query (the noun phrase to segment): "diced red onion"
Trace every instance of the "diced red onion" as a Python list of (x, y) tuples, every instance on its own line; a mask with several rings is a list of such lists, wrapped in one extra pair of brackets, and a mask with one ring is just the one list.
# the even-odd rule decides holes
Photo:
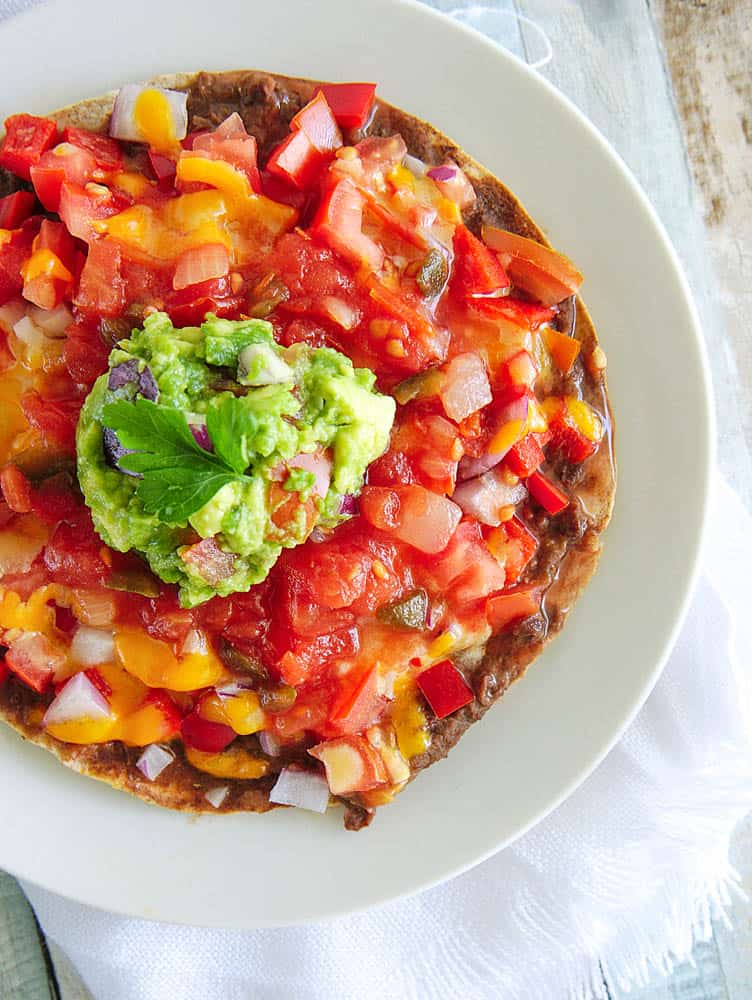
[(174, 761), (175, 757), (174, 753), (167, 747), (157, 744), (152, 744), (146, 747), (136, 763), (136, 766), (148, 781), (153, 781)]
[(351, 494), (347, 494), (342, 496), (340, 504), (339, 513), (343, 515), (353, 516), (359, 513), (359, 501), (357, 497)]
[(206, 792), (205, 795), (206, 800), (217, 810), (224, 802), (229, 792), (229, 786), (220, 786), (211, 789)]
[(325, 778), (316, 772), (286, 768), (280, 772), (278, 780), (269, 795), (269, 801), (278, 804), (298, 807), (323, 814), (326, 810), (329, 800), (329, 788)]
[(157, 90), (167, 98), (175, 137), (178, 141), (187, 135), (187, 93), (154, 86), (137, 84), (127, 84), (120, 89), (116, 97), (112, 112), (109, 131), (111, 136), (121, 140), (139, 142), (146, 141), (136, 121), (135, 114), (136, 102), (144, 90)]
[(150, 401), (157, 401), (159, 394), (159, 389), (156, 381), (149, 367), (145, 366), (138, 376), (138, 391), (144, 398)]
[(68, 681), (48, 708), (42, 721), (43, 727), (87, 719), (93, 720), (110, 718), (110, 706), (105, 698), (83, 671), (76, 674)]
[(195, 423), (191, 422), (189, 427), (196, 442), (200, 447), (209, 452), (213, 451), (213, 445), (205, 424)]
[(462, 509), (464, 513), (474, 517), (483, 524), (494, 526), (500, 525), (499, 509), (506, 506), (516, 506), (527, 494), (526, 488), (520, 483), (510, 487), (493, 472), (488, 472), (478, 478), (466, 481), (456, 488), (452, 498)]
[(440, 395), (444, 409), (448, 417), (458, 423), (484, 407), (493, 399), (485, 366), (481, 358), (476, 353), (468, 352), (456, 356), (445, 368), (444, 377), (440, 391)]
[(137, 382), (139, 373), (138, 368), (138, 361), (134, 358), (120, 363), (114, 366), (109, 373), (108, 382), (108, 389), (112, 390), (116, 390), (129, 384)]
[(431, 168), (427, 172), (427, 176), (432, 179), (438, 181), (448, 181), (454, 179), (457, 173), (458, 168), (456, 166), (446, 165), (443, 165)]
[(316, 525), (311, 532), (308, 538), (309, 541), (315, 544), (320, 544), (329, 540), (331, 536), (331, 531), (322, 528)]
[(271, 757), (279, 756), (282, 746), (275, 736), (267, 731), (263, 730), (258, 733), (259, 744), (263, 753)]
[(120, 442), (115, 431), (110, 428), (104, 428), (102, 432), (103, 436), (103, 450), (107, 464), (117, 469), (124, 474), (134, 478), (142, 478), (142, 474), (127, 469), (120, 466), (120, 460), (123, 456), (134, 453), (133, 449), (125, 448)]
[(331, 461), (322, 451), (314, 454), (302, 453), (289, 460), (286, 465), (291, 468), (299, 468), (314, 474), (314, 483), (312, 492), (322, 498), (326, 497), (331, 481)]
[(70, 648), (70, 654), (75, 663), (88, 667), (113, 662), (115, 653), (114, 639), (111, 632), (82, 625), (77, 630), (73, 637)]
[(218, 696), (223, 699), (236, 697), (242, 693), (252, 689), (252, 684), (239, 681), (233, 681), (215, 688), (215, 691)]

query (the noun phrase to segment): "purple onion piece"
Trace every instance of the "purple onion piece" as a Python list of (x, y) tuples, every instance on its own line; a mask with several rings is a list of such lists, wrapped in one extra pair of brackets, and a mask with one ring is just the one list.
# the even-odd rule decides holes
[(463, 456), (459, 463), (457, 477), (459, 481), (463, 481), (475, 478), (494, 468), (501, 462), (504, 457), (504, 453), (498, 454), (486, 454), (479, 457)]
[(200, 447), (209, 452), (213, 452), (213, 444), (206, 427), (204, 424), (189, 423), (189, 428), (196, 442)]
[(134, 449), (125, 448), (120, 442), (115, 431), (110, 428), (103, 428), (103, 447), (105, 458), (107, 464), (128, 476), (135, 478), (143, 478), (141, 474), (121, 467), (119, 463), (121, 458), (126, 455), (134, 453)]
[(342, 495), (339, 511), (340, 514), (351, 516), (359, 513), (359, 503), (358, 498), (350, 494)]
[(159, 396), (159, 389), (156, 381), (149, 367), (145, 366), (138, 376), (138, 392), (146, 399), (153, 402), (157, 400)]
[(427, 176), (432, 179), (438, 181), (450, 181), (456, 176), (458, 168), (446, 165), (442, 165), (431, 169), (427, 172)]
[(110, 372), (108, 380), (108, 389), (113, 390), (119, 389), (126, 385), (137, 382), (139, 378), (138, 367), (138, 363), (136, 359), (131, 359), (115, 366)]

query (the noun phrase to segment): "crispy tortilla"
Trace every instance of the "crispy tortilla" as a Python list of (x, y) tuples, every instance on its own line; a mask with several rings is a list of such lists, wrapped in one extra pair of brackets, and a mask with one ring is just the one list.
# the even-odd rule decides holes
[[(555, 467), (579, 501), (556, 519), (541, 518), (539, 555), (528, 571), (529, 578), (551, 580), (542, 612), (511, 633), (495, 636), (477, 662), (463, 664), (478, 696), (470, 705), (444, 720), (433, 720), (431, 745), (425, 753), (411, 761), (412, 776), (442, 757), (526, 669), (563, 625), (568, 613), (593, 574), (601, 552), (600, 536), (610, 519), (615, 489), (612, 422), (603, 371), (588, 368), (587, 361), (597, 346), (596, 332), (583, 304), (577, 300), (574, 335), (582, 342), (581, 354), (566, 381), (606, 417), (607, 434), (597, 453), (585, 462), (579, 473), (569, 467)], [(184, 759), (180, 743), (175, 745), (176, 761), (154, 782), (147, 781), (135, 765), (142, 751), (117, 742), (86, 746), (64, 744), (47, 736), (40, 726), (40, 699), (21, 685), (10, 682), (0, 690), (0, 716), (26, 738), (52, 752), (67, 766), (158, 805), (191, 812), (213, 812), (204, 793), (222, 783), (230, 790), (219, 810), (263, 812), (275, 807), (267, 799), (277, 775), (253, 781), (217, 779), (197, 770)], [(290, 119), (311, 97), (317, 82), (252, 71), (238, 71), (213, 74), (204, 72), (157, 77), (153, 83), (188, 91), (189, 129), (215, 126), (235, 110), (240, 113), (249, 132), (258, 138), (261, 163), (273, 145), (286, 135)], [(463, 167), (477, 191), (477, 203), (464, 221), (477, 233), (482, 223), (490, 223), (547, 244), (545, 237), (515, 197), (496, 178), (434, 127), (380, 100), (366, 129), (346, 136), (352, 142), (367, 134), (403, 134), (410, 154), (432, 165), (451, 159)], [(97, 131), (106, 130), (115, 92), (62, 109), (51, 115), (62, 125), (75, 125)], [(346, 802), (345, 824), (353, 830), (367, 824), (372, 814), (355, 800)], [(8, 174), (0, 180), (0, 188), (7, 192), (13, 179)], [(257, 749), (255, 737), (241, 737), (240, 742)]]

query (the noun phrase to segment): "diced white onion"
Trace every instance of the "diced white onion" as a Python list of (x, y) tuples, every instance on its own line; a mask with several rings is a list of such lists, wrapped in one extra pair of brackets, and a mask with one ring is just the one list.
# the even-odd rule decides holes
[(205, 794), (206, 800), (217, 810), (224, 802), (229, 792), (229, 786), (220, 786), (209, 790)]
[(312, 454), (308, 453), (301, 453), (287, 462), (288, 467), (301, 469), (309, 472), (314, 476), (313, 493), (322, 498), (326, 497), (331, 481), (331, 460), (323, 453)]
[(36, 306), (30, 306), (29, 315), (32, 320), (49, 338), (60, 338), (64, 336), (67, 329), (73, 322), (72, 314), (65, 304), (61, 304), (52, 310), (42, 309)]
[(72, 721), (106, 719), (110, 717), (110, 708), (106, 699), (84, 672), (80, 672), (69, 680), (48, 708), (42, 722), (43, 728), (53, 724), (58, 725)]
[(290, 383), (294, 381), (293, 371), (276, 353), (272, 347), (264, 344), (251, 344), (241, 350), (238, 356), (238, 380), (241, 384), (256, 387), (267, 385)]
[(321, 305), (328, 317), (341, 328), (346, 331), (350, 331), (357, 325), (360, 320), (360, 313), (347, 302), (339, 297), (333, 296), (324, 296), (321, 301)]
[(72, 639), (70, 650), (70, 654), (74, 662), (89, 667), (114, 661), (115, 649), (113, 636), (110, 632), (82, 625), (77, 630)]
[(403, 161), (403, 165), (408, 169), (416, 176), (424, 176), (428, 168), (426, 164), (421, 160), (409, 154), (406, 154)]
[(281, 745), (274, 735), (267, 731), (260, 731), (258, 734), (259, 743), (263, 753), (270, 757), (278, 756), (281, 751)]
[(74, 591), (74, 604), (77, 617), (85, 624), (94, 627), (99, 627), (112, 624), (115, 614), (115, 605), (113, 596), (105, 590), (98, 591), (90, 590)]
[(7, 333), (14, 328), (15, 324), (25, 315), (26, 307), (24, 303), (19, 299), (12, 299), (0, 307), (0, 327)]
[(152, 744), (146, 747), (136, 763), (136, 766), (149, 781), (153, 781), (174, 761), (175, 757), (174, 753), (168, 748), (157, 744)]
[(23, 573), (28, 571), (36, 558), (44, 547), (45, 539), (37, 537), (23, 535), (12, 529), (0, 531), (0, 577), (8, 574)]
[(191, 629), (187, 634), (182, 644), (180, 651), (181, 655), (198, 654), (206, 654), (207, 650), (207, 643), (205, 634), (197, 629)]
[(116, 97), (110, 121), (110, 135), (118, 139), (137, 142), (146, 141), (136, 121), (135, 114), (136, 102), (144, 90), (157, 90), (167, 98), (173, 125), (175, 139), (183, 139), (187, 133), (187, 93), (149, 85), (137, 84), (127, 84), (120, 89)]
[(28, 315), (24, 315), (20, 320), (14, 324), (13, 330), (17, 338), (32, 349), (41, 349), (44, 341), (44, 333)]
[(322, 775), (309, 771), (286, 768), (281, 771), (277, 781), (270, 793), (269, 800), (277, 804), (293, 806), (324, 814), (329, 801), (329, 788), (326, 780)]
[(481, 523), (492, 526), (497, 526), (502, 522), (499, 513), (501, 507), (516, 506), (527, 494), (526, 488), (520, 483), (514, 486), (507, 485), (493, 471), (458, 485), (451, 499), (461, 507), (464, 513), (476, 518)]

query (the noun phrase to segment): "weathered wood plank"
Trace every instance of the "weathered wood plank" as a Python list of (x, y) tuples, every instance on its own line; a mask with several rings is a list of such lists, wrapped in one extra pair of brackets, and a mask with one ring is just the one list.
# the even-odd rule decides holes
[(20, 889), (12, 878), (0, 871), (0, 997), (9, 1000), (54, 1000), (50, 989), (48, 975), (32, 912)]

